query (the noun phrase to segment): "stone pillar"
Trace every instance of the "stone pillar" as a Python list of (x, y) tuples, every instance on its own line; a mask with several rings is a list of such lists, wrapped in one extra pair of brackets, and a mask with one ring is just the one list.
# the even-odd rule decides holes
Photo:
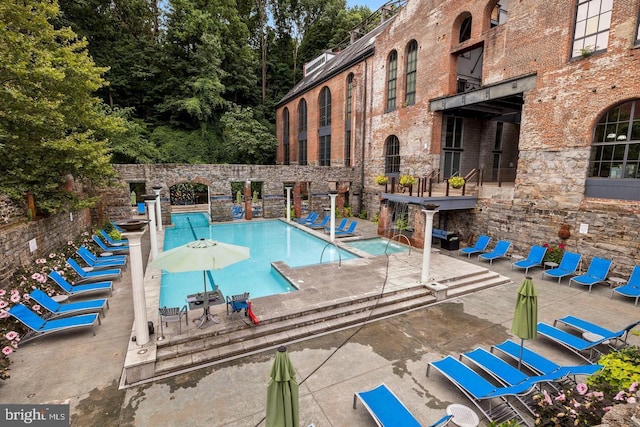
[(332, 243), (335, 239), (335, 216), (336, 200), (337, 192), (330, 192), (329, 196), (330, 196), (331, 201), (330, 222), (330, 240)]
[(156, 258), (158, 253), (157, 235), (155, 217), (155, 211), (156, 195), (145, 195), (144, 198), (147, 208), (149, 223), (150, 242), (151, 258), (152, 260)]
[(161, 187), (153, 187), (154, 194), (156, 195), (156, 228), (158, 232), (162, 232), (163, 229), (162, 218), (161, 202), (160, 197)]
[(286, 188), (287, 195), (286, 214), (287, 222), (291, 222), (291, 191), (292, 187), (288, 186), (284, 188)]
[[(149, 333), (147, 317), (146, 299), (144, 285), (143, 265), (141, 245), (141, 238), (146, 231), (147, 226), (140, 231), (130, 232), (125, 231), (121, 234), (129, 241), (130, 268), (132, 283), (132, 290), (134, 314), (134, 328), (136, 339), (136, 345), (143, 346), (149, 342)], [(149, 225), (150, 230), (156, 231)]]
[(433, 223), (433, 218), (437, 210), (437, 206), (430, 206), (422, 210), (426, 216), (424, 237), (423, 258), (421, 278), (421, 283), (429, 283), (430, 268), (431, 248), (432, 237)]

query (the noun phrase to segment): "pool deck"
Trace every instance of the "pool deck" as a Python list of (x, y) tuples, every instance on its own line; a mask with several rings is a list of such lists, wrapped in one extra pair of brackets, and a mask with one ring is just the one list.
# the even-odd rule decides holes
[[(510, 331), (517, 287), (525, 278), (522, 270), (511, 271), (509, 259), (487, 263), (444, 251), (432, 253), (431, 277), (438, 280), (487, 268), (511, 279), (510, 283), (464, 294), (421, 308), (356, 327), (312, 337), (287, 345), (300, 382), (300, 426), (375, 426), (374, 422), (362, 405), (352, 409), (353, 392), (371, 389), (384, 381), (425, 426), (440, 418), (450, 402), (474, 406), (439, 373), (425, 377), (427, 362), (482, 346), (486, 348), (513, 336)], [(264, 417), (266, 393), (274, 350), (264, 351), (123, 389), (123, 366), (127, 353), (141, 348), (130, 341), (132, 329), (131, 271), (130, 267), (116, 284), (110, 307), (93, 337), (89, 331), (59, 334), (33, 341), (12, 354), (12, 378), (0, 384), (0, 401), (4, 403), (38, 403), (69, 402), (74, 426), (257, 426)], [(415, 250), (410, 253), (390, 256), (388, 266), (385, 257), (357, 260), (342, 266), (326, 265), (295, 269), (302, 293), (285, 298), (269, 297), (255, 299), (254, 306), (259, 318), (266, 318), (279, 311), (307, 307), (316, 299), (356, 296), (364, 293), (416, 285), (420, 278), (423, 252)], [(538, 292), (539, 321), (549, 322), (568, 314), (583, 317), (615, 330), (639, 319), (640, 311), (629, 298), (616, 297), (610, 300), (608, 286), (595, 285), (591, 294), (585, 289), (567, 286), (566, 278), (560, 286), (553, 280), (542, 280), (540, 268), (530, 271)], [(560, 363), (578, 364), (581, 360), (544, 339), (526, 341), (527, 346)], [(219, 308), (223, 323), (205, 328), (210, 331), (227, 327), (246, 328), (239, 317), (227, 318), (223, 306)], [(361, 237), (376, 236), (376, 224), (361, 221), (356, 230)], [(152, 284), (160, 275), (149, 269), (146, 273), (147, 301), (153, 301)], [(156, 322), (157, 304), (149, 309), (149, 320)], [(171, 323), (165, 331), (166, 337), (177, 333), (176, 325)], [(628, 341), (640, 345), (640, 338), (632, 335)], [(201, 333), (190, 323), (188, 333)]]

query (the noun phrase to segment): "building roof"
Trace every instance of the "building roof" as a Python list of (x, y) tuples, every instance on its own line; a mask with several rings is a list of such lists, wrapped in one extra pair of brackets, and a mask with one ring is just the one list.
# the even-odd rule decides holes
[(395, 19), (395, 15), (389, 18), (359, 39), (341, 51), (332, 53), (336, 55), (326, 62), (315, 71), (307, 75), (294, 86), (276, 105), (277, 108), (294, 98), (325, 82), (346, 69), (374, 54), (376, 37)]

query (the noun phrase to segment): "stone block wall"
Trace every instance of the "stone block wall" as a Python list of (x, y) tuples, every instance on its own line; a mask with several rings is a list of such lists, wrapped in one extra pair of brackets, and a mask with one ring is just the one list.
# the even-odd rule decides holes
[[(91, 215), (88, 209), (79, 211), (62, 213), (50, 217), (17, 224), (11, 227), (0, 230), (0, 289), (8, 285), (8, 280), (16, 269), (22, 265), (34, 262), (38, 258), (46, 257), (49, 253), (62, 246), (69, 240), (73, 239), (91, 227)], [(34, 238), (38, 248), (32, 252), (29, 243)]]

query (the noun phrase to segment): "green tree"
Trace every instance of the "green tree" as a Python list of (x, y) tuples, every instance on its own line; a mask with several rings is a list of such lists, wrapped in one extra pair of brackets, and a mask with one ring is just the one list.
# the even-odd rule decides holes
[(0, 3), (0, 20), (4, 27), (0, 34), (0, 171), (0, 191), (17, 200), (23, 200), (28, 192), (32, 193), (41, 212), (52, 213), (64, 207), (79, 207), (91, 201), (64, 189), (65, 180), (70, 174), (75, 180), (93, 184), (104, 184), (113, 173), (109, 160), (107, 138), (123, 130), (122, 119), (105, 114), (101, 101), (92, 94), (106, 83), (101, 76), (105, 69), (96, 67), (86, 50), (87, 42), (80, 39), (68, 28), (55, 29), (51, 22), (59, 13), (57, 1), (19, 0), (5, 0)]
[(266, 124), (259, 121), (254, 115), (254, 111), (250, 108), (245, 108), (235, 105), (222, 117), (221, 122), (223, 126), (223, 141), (224, 151), (226, 155), (225, 162), (232, 163), (265, 164), (272, 163), (275, 158), (275, 154), (278, 144), (272, 130)]

